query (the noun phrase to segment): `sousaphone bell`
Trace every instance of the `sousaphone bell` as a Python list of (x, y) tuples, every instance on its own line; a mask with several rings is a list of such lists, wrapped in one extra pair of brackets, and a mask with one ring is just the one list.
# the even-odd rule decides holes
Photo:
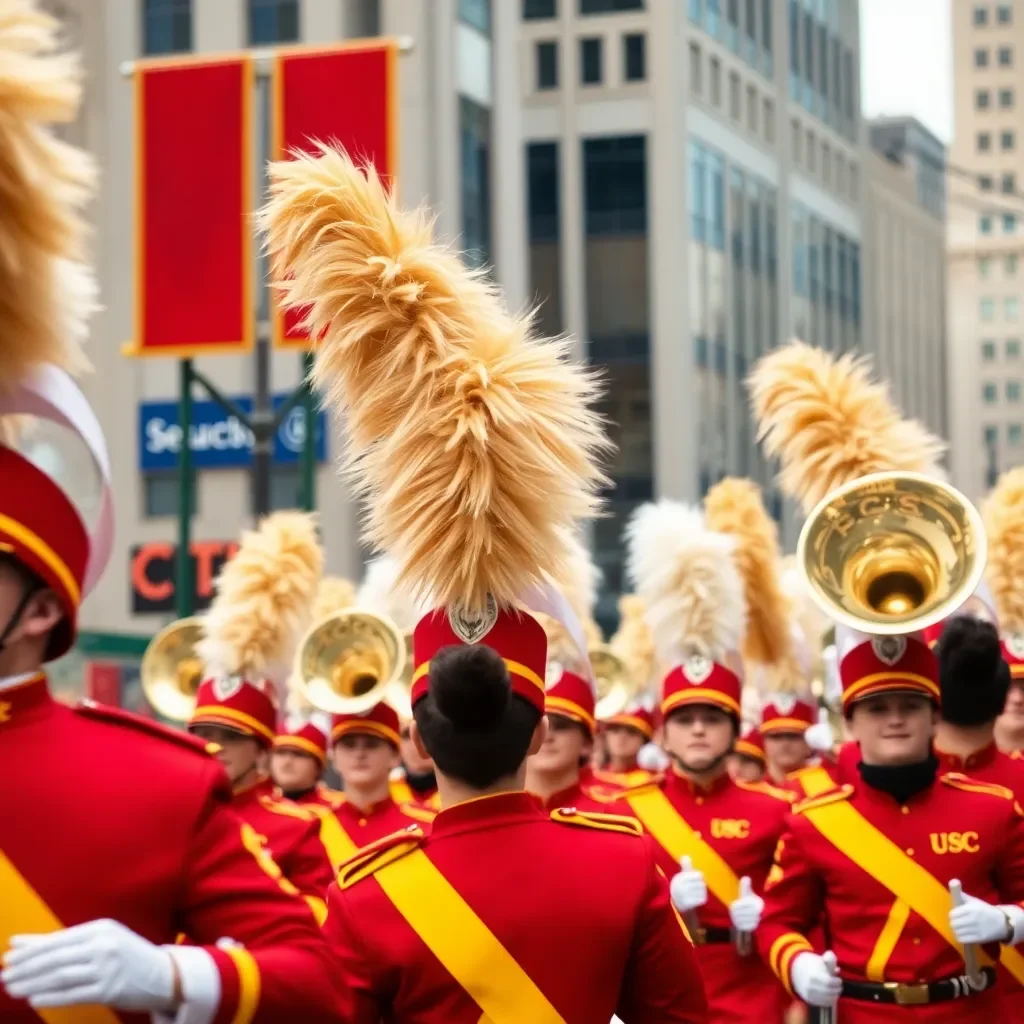
[(829, 494), (809, 515), (798, 540), (797, 561), (814, 600), (833, 621), (870, 635), (910, 634), (939, 622), (962, 606), (975, 590), (984, 572), (987, 549), (985, 533), (979, 512), (966, 497), (946, 483), (917, 473), (889, 472), (867, 475)]
[(197, 693), (204, 674), (204, 665), (197, 653), (197, 646), (205, 634), (201, 617), (193, 616), (172, 622), (157, 633), (144, 652), (140, 668), (140, 679), (143, 692), (151, 708), (161, 717), (174, 722), (187, 722), (195, 710)]
[(374, 613), (353, 608), (338, 612), (322, 620), (311, 628), (300, 645), (296, 661), (297, 688), (301, 696), (316, 709), (333, 714), (360, 714), (384, 699), (390, 701), (394, 694), (393, 684), (401, 680), (407, 660), (406, 641), (401, 632), (390, 619)]

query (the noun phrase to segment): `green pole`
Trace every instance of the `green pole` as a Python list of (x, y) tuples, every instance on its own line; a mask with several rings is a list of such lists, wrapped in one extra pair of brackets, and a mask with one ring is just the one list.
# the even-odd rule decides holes
[(302, 407), (304, 411), (305, 425), (304, 445), (301, 455), (301, 485), (300, 496), (303, 509), (307, 511), (316, 510), (316, 404), (312, 386), (311, 377), (313, 366), (313, 355), (307, 352), (302, 355), (303, 385)]
[(181, 360), (179, 366), (180, 377), (179, 422), (182, 433), (178, 465), (179, 511), (176, 584), (176, 609), (178, 618), (188, 617), (193, 612), (193, 590), (191, 550), (191, 521), (194, 504), (194, 479), (190, 441), (190, 434), (192, 422), (192, 360)]

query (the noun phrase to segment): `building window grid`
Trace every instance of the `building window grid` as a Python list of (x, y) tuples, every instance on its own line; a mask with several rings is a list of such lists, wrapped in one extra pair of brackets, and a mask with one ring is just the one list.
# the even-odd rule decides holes
[(298, 41), (300, 37), (298, 0), (248, 0), (248, 33), (250, 45), (268, 45), (276, 43), (293, 43)]
[(188, 51), (192, 49), (192, 0), (144, 0), (142, 11), (143, 32), (142, 45), (143, 52), (148, 55), (157, 55)]
[(585, 85), (600, 85), (603, 78), (603, 39), (599, 37), (581, 38), (579, 49), (580, 57), (580, 84)]
[(629, 82), (637, 82), (646, 80), (646, 36), (642, 33), (630, 33), (623, 36), (623, 49), (624, 81)]
[(543, 91), (557, 89), (559, 84), (558, 67), (558, 43), (554, 41), (538, 41), (535, 47), (535, 78), (537, 91)]
[(522, 16), (523, 20), (540, 20), (553, 19), (558, 17), (557, 0), (523, 0)]

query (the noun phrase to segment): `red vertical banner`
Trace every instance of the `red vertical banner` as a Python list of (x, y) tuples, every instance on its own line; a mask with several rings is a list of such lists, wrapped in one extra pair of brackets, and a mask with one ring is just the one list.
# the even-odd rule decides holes
[(250, 219), (253, 208), (253, 111), (255, 99), (254, 62), (246, 55), (219, 58), (144, 62), (135, 70), (135, 334), (127, 354), (184, 357), (251, 349), (255, 331), (253, 232)]
[(121, 680), (122, 674), (120, 665), (115, 662), (90, 661), (86, 667), (85, 692), (86, 697), (99, 703), (114, 706), (120, 706), (121, 698)]
[[(274, 59), (272, 133), (274, 159), (285, 159), (290, 151), (312, 151), (316, 142), (339, 143), (355, 160), (365, 160), (394, 183), (398, 167), (398, 95), (397, 88), (398, 46), (395, 40), (376, 40), (342, 45), (331, 50), (284, 50)], [(274, 305), (274, 344), (280, 348), (308, 349), (310, 340), (298, 326), (301, 318), (290, 312), (285, 315)]]

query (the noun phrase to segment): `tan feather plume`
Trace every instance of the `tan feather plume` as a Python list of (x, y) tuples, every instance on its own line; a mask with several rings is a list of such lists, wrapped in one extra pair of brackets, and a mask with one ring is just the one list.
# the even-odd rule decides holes
[(74, 121), (81, 101), (81, 77), (77, 55), (57, 52), (60, 23), (29, 0), (0, 0), (0, 333), (0, 386), (22, 379), (33, 367), (47, 362), (76, 374), (89, 367), (82, 349), (89, 317), (97, 307), (97, 288), (87, 263), (90, 228), (82, 210), (97, 186), (93, 161), (85, 152), (57, 138), (51, 127)]
[(838, 358), (796, 340), (764, 356), (754, 368), (748, 383), (759, 437), (767, 456), (781, 460), (780, 486), (787, 495), (799, 501), (807, 513), (830, 492), (866, 474), (884, 471), (913, 471), (941, 477), (939, 462), (946, 446), (916, 421), (903, 419), (890, 400), (886, 386), (872, 381), (868, 360), (848, 353)]
[(1017, 467), (1002, 474), (981, 507), (988, 541), (987, 577), (995, 603), (1000, 629), (1006, 633), (1024, 631), (1024, 467)]
[(735, 538), (708, 530), (700, 511), (667, 499), (641, 506), (632, 516), (626, 528), (627, 571), (633, 585), (644, 601), (657, 656), (662, 664), (674, 665), (695, 650), (717, 660), (739, 650), (745, 631), (747, 613), (743, 585), (734, 557), (736, 545)]
[(570, 362), (571, 342), (533, 338), (530, 317), (508, 315), (494, 287), (462, 265), (454, 252), (431, 241), (427, 216), (400, 211), (371, 169), (364, 174), (343, 154), (323, 148), (319, 156), (271, 165), (272, 199), (262, 218), (287, 304), (312, 306), (307, 325), (319, 338), (317, 380), (334, 410), (346, 417), (349, 433), (346, 467), (356, 491), (367, 500), (367, 540), (397, 560), (400, 580), (416, 600), (432, 596), (439, 605), (462, 605), (471, 615), (482, 612), (489, 592), (501, 606), (511, 606), (525, 588), (551, 577), (564, 588), (571, 570), (564, 540), (579, 522), (595, 515), (604, 478), (596, 460), (608, 448), (600, 418), (592, 408), (599, 391), (594, 374)]
[(567, 556), (567, 580), (562, 589), (562, 594), (580, 622), (587, 640), (588, 648), (602, 642), (602, 634), (593, 616), (603, 575), (594, 561), (590, 550), (578, 532), (571, 534), (566, 544)]
[(325, 576), (319, 581), (314, 602), (312, 620), (318, 622), (329, 616), (354, 606), (356, 602), (356, 589), (355, 584), (347, 579), (336, 576)]
[(760, 489), (751, 479), (725, 478), (709, 490), (704, 500), (705, 522), (709, 530), (733, 536), (736, 541), (734, 558), (743, 581), (748, 613), (747, 625), (742, 651), (744, 659), (766, 666), (785, 662), (791, 655), (791, 643), (787, 603), (780, 587), (779, 572), (781, 555), (776, 524), (764, 507)]
[(312, 613), (323, 566), (323, 555), (313, 514), (285, 510), (264, 518), (255, 530), (244, 530), (237, 553), (222, 569), (215, 582), (216, 595), (205, 618), (205, 637), (198, 652), (210, 673), (228, 676), (240, 675), (255, 682), (265, 678), (282, 687), (292, 667), (296, 647), (312, 622)]
[(618, 604), (620, 616), (619, 627), (608, 642), (612, 650), (626, 665), (631, 677), (645, 687), (651, 683), (655, 674), (655, 652), (653, 638), (645, 617), (645, 606), (642, 598), (634, 594), (625, 594), (620, 597)]

